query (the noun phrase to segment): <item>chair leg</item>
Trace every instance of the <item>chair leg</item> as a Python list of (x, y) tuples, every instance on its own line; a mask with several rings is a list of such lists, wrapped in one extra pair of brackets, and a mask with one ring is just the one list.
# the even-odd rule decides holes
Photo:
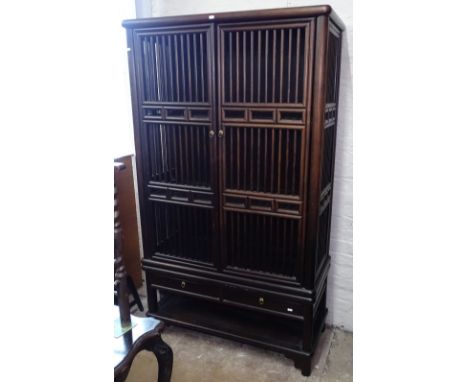
[(138, 307), (141, 312), (145, 311), (144, 310), (140, 297), (134, 283), (132, 278), (128, 275), (127, 276), (127, 284), (130, 292), (133, 296), (134, 300)]

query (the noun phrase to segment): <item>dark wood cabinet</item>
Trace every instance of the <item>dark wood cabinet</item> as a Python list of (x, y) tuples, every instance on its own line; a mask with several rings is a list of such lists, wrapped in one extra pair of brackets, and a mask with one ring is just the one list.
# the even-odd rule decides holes
[(311, 372), (310, 359), (325, 321), (327, 276), (330, 263), (329, 246), (339, 82), (342, 23), (329, 6), (309, 7), (129, 20), (122, 23), (127, 30), (144, 254), (143, 266), (146, 272), (150, 314), (164, 321), (278, 351), (293, 359), (306, 376)]

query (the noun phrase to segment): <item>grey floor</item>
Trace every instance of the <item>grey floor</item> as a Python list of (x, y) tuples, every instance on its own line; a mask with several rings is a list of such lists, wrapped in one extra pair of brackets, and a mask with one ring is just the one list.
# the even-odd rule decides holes
[[(297, 382), (301, 381), (322, 382), (352, 382), (353, 334), (334, 328), (327, 328), (321, 337), (312, 362), (313, 368), (311, 376), (303, 377), (300, 371), (294, 367), (293, 362), (280, 354), (216, 337), (184, 329), (171, 326), (164, 331), (163, 338), (171, 347), (174, 353), (174, 362), (171, 382), (201, 381), (206, 382)], [(135, 359), (126, 382), (137, 382), (156, 381), (155, 376), (157, 372), (157, 363), (153, 354), (143, 350)], [(146, 299), (144, 287), (140, 290), (146, 309)], [(140, 315), (140, 312), (134, 310), (134, 314)]]

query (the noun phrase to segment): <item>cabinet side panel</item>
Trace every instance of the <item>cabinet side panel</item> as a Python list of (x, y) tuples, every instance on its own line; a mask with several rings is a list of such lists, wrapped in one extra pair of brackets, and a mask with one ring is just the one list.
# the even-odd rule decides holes
[(323, 268), (327, 262), (329, 255), (330, 233), (332, 210), (333, 182), (334, 174), (335, 155), (337, 124), (339, 82), (340, 73), (341, 45), (342, 32), (331, 22), (329, 22), (327, 53), (326, 101), (325, 108), (322, 113), (323, 117), (322, 150), (320, 185), (320, 192), (318, 232), (318, 237), (316, 251), (316, 272), (317, 276), (321, 273)]
[(305, 238), (305, 260), (304, 264), (305, 282), (307, 287), (313, 288), (315, 279), (316, 269), (316, 245), (320, 195), (321, 151), (322, 147), (324, 122), (323, 117), (323, 112), (326, 102), (326, 74), (327, 64), (326, 60), (328, 29), (328, 18), (325, 16), (319, 16), (316, 20), (314, 52), (314, 66), (312, 84), (312, 100), (310, 132), (310, 147), (308, 160), (309, 164), (309, 174), (307, 196), (307, 222)]

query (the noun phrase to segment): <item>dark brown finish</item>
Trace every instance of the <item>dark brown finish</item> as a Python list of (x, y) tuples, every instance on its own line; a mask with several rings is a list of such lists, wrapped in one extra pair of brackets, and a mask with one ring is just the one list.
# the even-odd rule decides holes
[[(257, 11), (171, 17), (125, 21), (130, 51), (129, 55), (144, 252), (143, 264), (147, 277), (149, 313), (166, 321), (279, 351), (292, 358), (305, 375), (311, 374), (310, 360), (326, 317), (326, 282), (330, 264), (329, 247), (338, 97), (342, 23), (329, 6), (319, 6)], [(272, 320), (277, 320), (273, 326), (261, 327)]]
[[(114, 379), (115, 382), (124, 382), (128, 374), (134, 358), (140, 351), (145, 350), (153, 352), (157, 358), (158, 364), (158, 382), (170, 382), (172, 370), (173, 357), (172, 350), (161, 338), (161, 333), (164, 328), (164, 324), (158, 320), (151, 318), (142, 318), (131, 315), (131, 320), (135, 325), (132, 329), (120, 337), (114, 339), (113, 347)], [(114, 318), (119, 320), (119, 313), (117, 308), (115, 308)]]

